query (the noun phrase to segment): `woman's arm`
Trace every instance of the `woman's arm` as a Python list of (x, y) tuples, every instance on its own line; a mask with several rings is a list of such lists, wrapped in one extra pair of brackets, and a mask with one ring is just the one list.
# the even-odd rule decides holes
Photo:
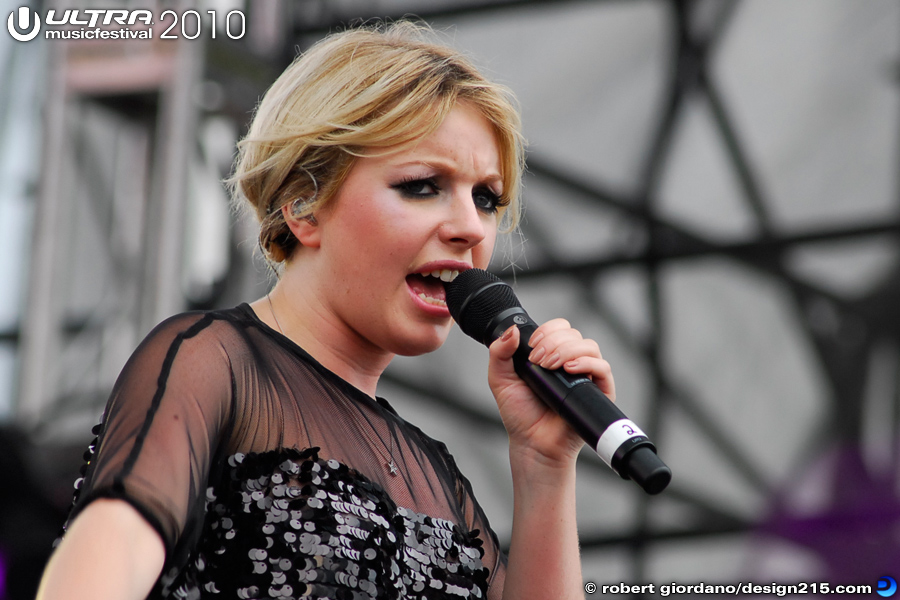
[(202, 522), (212, 456), (232, 411), (231, 367), (220, 327), (227, 327), (208, 313), (188, 313), (165, 320), (144, 339), (125, 365), (114, 386), (89, 461), (75, 506), (77, 514), (46, 568), (39, 595), (40, 600), (63, 598), (146, 598), (163, 568), (167, 547), (174, 547), (179, 539), (191, 537)]
[[(519, 330), (513, 327), (491, 346), (489, 381), (510, 438), (510, 455), (514, 493), (513, 530), (503, 597), (520, 600), (553, 598), (563, 600), (584, 598), (578, 542), (575, 499), (575, 463), (583, 441), (557, 414), (543, 404), (515, 374), (511, 358), (519, 343)], [(558, 319), (540, 326), (531, 338), (532, 362), (550, 369), (562, 368), (571, 373), (585, 374), (591, 377), (608, 397), (615, 399), (614, 384), (609, 364), (603, 360), (596, 342), (585, 339), (564, 320)]]
[(99, 499), (90, 503), (72, 522), (59, 546), (54, 552), (46, 568), (37, 596), (37, 600), (133, 600), (145, 599), (163, 568), (165, 556), (164, 544), (156, 530), (126, 501), (114, 499)]
[(580, 599), (584, 597), (577, 531), (575, 493), (575, 468), (573, 460), (570, 467), (557, 467), (529, 463), (529, 458), (512, 456), (515, 450), (511, 448), (511, 459), (514, 493), (513, 528), (503, 597), (518, 599)]

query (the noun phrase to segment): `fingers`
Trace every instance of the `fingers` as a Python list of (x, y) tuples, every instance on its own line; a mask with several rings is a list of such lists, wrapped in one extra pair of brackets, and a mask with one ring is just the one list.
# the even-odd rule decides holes
[(505, 331), (503, 335), (492, 343), (489, 349), (490, 353), (492, 359), (506, 362), (510, 361), (513, 355), (518, 347), (520, 339), (520, 332), (516, 326), (512, 326)]
[(599, 347), (593, 340), (583, 338), (579, 331), (571, 327), (566, 319), (555, 319), (539, 326), (529, 340), (529, 345), (533, 348), (528, 360), (547, 369), (559, 368), (564, 362), (582, 356), (590, 356), (598, 358), (602, 358)]
[(548, 340), (545, 338), (538, 347), (533, 349), (528, 359), (532, 362), (548, 369), (556, 369), (562, 366), (567, 361), (584, 356), (601, 358), (599, 347), (593, 340), (577, 338), (578, 339), (559, 339), (563, 336), (557, 335)]
[(554, 319), (539, 327), (534, 333), (529, 341), (532, 351), (529, 357), (529, 361), (551, 370), (563, 368), (567, 372), (574, 374), (583, 374), (590, 377), (610, 399), (615, 399), (615, 387), (610, 365), (602, 356), (598, 345), (594, 340), (583, 338), (580, 332), (572, 328), (565, 319)]
[(602, 358), (584, 357), (579, 358), (567, 361), (563, 365), (564, 370), (571, 374), (581, 374), (588, 375), (592, 380), (609, 399), (614, 401), (616, 396), (615, 389), (615, 385), (610, 364)]
[(521, 384), (521, 381), (516, 374), (512, 358), (519, 345), (521, 334), (517, 327), (511, 326), (503, 335), (492, 343), (490, 347), (490, 358), (488, 376), (488, 382), (495, 396), (505, 389)]

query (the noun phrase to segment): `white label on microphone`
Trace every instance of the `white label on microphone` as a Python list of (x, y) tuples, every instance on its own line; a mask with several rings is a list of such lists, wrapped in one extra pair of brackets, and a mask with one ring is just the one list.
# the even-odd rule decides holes
[(632, 438), (646, 435), (635, 423), (628, 419), (621, 419), (611, 423), (600, 437), (597, 443), (596, 450), (597, 454), (602, 458), (607, 465), (611, 465), (611, 461), (614, 454), (621, 444)]

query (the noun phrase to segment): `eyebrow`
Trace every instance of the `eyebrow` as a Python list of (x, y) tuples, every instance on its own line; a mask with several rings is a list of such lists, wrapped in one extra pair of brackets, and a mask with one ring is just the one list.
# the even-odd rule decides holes
[[(423, 160), (419, 159), (398, 163), (392, 166), (398, 168), (416, 166), (422, 166), (441, 171), (458, 171), (455, 162), (439, 158), (432, 160)], [(493, 171), (486, 176), (485, 180), (493, 182), (496, 181), (503, 183), (503, 176), (498, 171)]]

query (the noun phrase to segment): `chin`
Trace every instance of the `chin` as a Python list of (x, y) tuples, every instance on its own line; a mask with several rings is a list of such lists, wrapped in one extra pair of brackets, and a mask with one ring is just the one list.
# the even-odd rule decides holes
[(422, 335), (414, 337), (410, 336), (402, 340), (398, 340), (393, 353), (402, 356), (420, 356), (437, 350), (444, 344), (449, 334), (450, 326), (449, 324), (445, 327), (435, 328), (431, 330), (430, 335)]

